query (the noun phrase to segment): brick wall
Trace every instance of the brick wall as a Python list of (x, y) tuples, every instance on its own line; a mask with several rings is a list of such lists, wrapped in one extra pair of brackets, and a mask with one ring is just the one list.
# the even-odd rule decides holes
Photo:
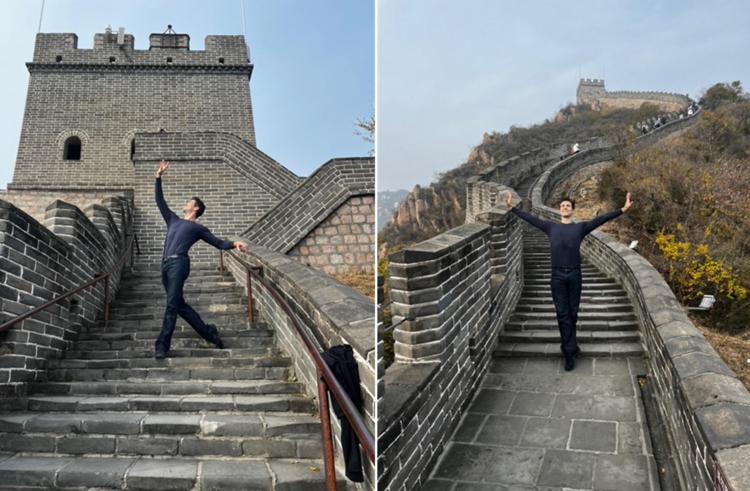
[(375, 224), (374, 195), (351, 197), (315, 228), (290, 251), (288, 255), (329, 275), (337, 275), (361, 272), (373, 274), (374, 270)]
[[(255, 244), (287, 254), (292, 249), (350, 198), (354, 196), (374, 196), (375, 182), (375, 164), (373, 158), (350, 158), (346, 159), (332, 159), (323, 165), (261, 218), (241, 234), (249, 241)], [(374, 224), (374, 211), (373, 218), (364, 222)]]
[[(404, 490), (421, 487), (426, 481), (448, 437), (455, 428), (487, 369), (498, 336), (517, 303), (523, 283), (521, 230), (519, 220), (503, 208), (497, 207), (479, 214), (477, 223), (466, 224), (390, 256), (389, 281), (393, 318), (396, 361), (382, 375), (383, 393), (379, 393), (379, 489)], [(521, 198), (511, 190), (516, 200)]]
[[(94, 49), (77, 49), (77, 35), (69, 33), (56, 34), (40, 33), (36, 37), (33, 61), (27, 64), (30, 73), (26, 104), (13, 181), (9, 188), (40, 187), (104, 188), (109, 187), (132, 187), (135, 175), (130, 157), (132, 140), (135, 132), (155, 132), (161, 129), (171, 132), (214, 130), (232, 134), (252, 145), (256, 144), (248, 80), (252, 68), (243, 36), (206, 36), (204, 51), (162, 48), (135, 51), (132, 36), (127, 36), (123, 47), (116, 44), (116, 36), (96, 35)], [(78, 136), (82, 142), (81, 161), (63, 160), (63, 145), (68, 136)]]
[[(664, 426), (676, 470), (680, 489), (726, 489), (741, 490), (750, 488), (750, 477), (745, 466), (750, 460), (750, 394), (690, 320), (659, 272), (641, 256), (602, 232), (595, 231), (582, 242), (582, 255), (621, 284), (633, 304), (639, 321), (644, 347), (647, 353), (648, 383), (652, 386), (660, 421)], [(541, 177), (533, 191), (533, 211), (545, 218), (559, 221), (559, 212), (543, 204), (556, 183), (591, 162), (591, 158), (583, 156), (570, 162), (560, 162)], [(663, 135), (692, 123), (679, 120), (671, 129), (667, 128)], [(654, 136), (642, 142), (653, 141)]]
[[(153, 263), (160, 259), (167, 227), (154, 201), (154, 175), (160, 159), (164, 158), (173, 163), (162, 178), (162, 187), (167, 205), (182, 218), (182, 208), (186, 201), (196, 195), (206, 204), (206, 211), (199, 221), (208, 227), (215, 236), (229, 240), (236, 240), (241, 232), (284, 197), (290, 188), (296, 188), (300, 181), (298, 177), (253, 146), (231, 134), (212, 132), (194, 133), (158, 133), (137, 135), (133, 166), (135, 175), (135, 224), (142, 253), (138, 262)], [(192, 264), (217, 264), (218, 250), (200, 240), (190, 251)]]
[(55, 200), (60, 200), (75, 206), (80, 209), (84, 209), (89, 205), (101, 203), (106, 198), (119, 195), (126, 195), (132, 203), (132, 190), (110, 189), (91, 190), (51, 189), (38, 190), (26, 189), (22, 191), (12, 190), (0, 190), (0, 198), (12, 204), (21, 209), (39, 222), (44, 221), (46, 207)]
[[(132, 203), (125, 197), (113, 197), (87, 207), (84, 211), (58, 200), (48, 205), (43, 224), (10, 203), (0, 199), (0, 324), (94, 278), (97, 273), (111, 271), (124, 249), (132, 223)], [(60, 356), (76, 336), (82, 326), (89, 326), (98, 319), (103, 310), (104, 284), (100, 283), (29, 318), (0, 335), (0, 395), (20, 395), (26, 392), (26, 384), (44, 378), (47, 359)], [(110, 279), (109, 298), (113, 298), (119, 284), (120, 275), (117, 271)]]
[[(262, 266), (264, 276), (277, 287), (297, 317), (308, 330), (321, 350), (343, 344), (352, 345), (360, 376), (363, 401), (363, 417), (371, 432), (375, 434), (375, 343), (373, 338), (374, 304), (360, 293), (285, 255), (262, 247), (255, 247), (247, 254), (242, 254), (245, 261)], [(317, 383), (316, 368), (303, 343), (286, 314), (263, 285), (255, 280), (252, 287), (255, 306), (261, 318), (274, 327), (280, 348), (292, 358), (296, 376), (311, 397), (317, 398)], [(225, 255), (225, 262), (240, 284), (245, 285), (245, 269), (230, 255)], [(367, 457), (362, 453), (367, 482), (361, 487), (373, 489), (374, 467), (367, 464)], [(338, 457), (341, 464), (340, 426), (336, 416), (332, 415)]]

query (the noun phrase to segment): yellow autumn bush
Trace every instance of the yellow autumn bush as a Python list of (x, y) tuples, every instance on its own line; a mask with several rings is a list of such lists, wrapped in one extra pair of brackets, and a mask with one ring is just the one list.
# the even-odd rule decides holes
[(674, 234), (657, 233), (655, 242), (663, 256), (668, 262), (667, 280), (672, 288), (685, 303), (693, 302), (705, 294), (715, 295), (719, 308), (722, 304), (745, 300), (748, 292), (739, 279), (727, 265), (711, 256), (707, 244), (693, 244), (684, 239), (684, 228), (678, 224), (676, 228), (683, 240), (679, 240)]

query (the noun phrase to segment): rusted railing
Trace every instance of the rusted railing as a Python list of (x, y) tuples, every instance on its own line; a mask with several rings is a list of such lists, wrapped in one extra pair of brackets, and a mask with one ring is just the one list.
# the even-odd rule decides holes
[[(251, 276), (263, 285), (286, 314), (303, 342), (316, 367), (320, 408), (320, 414), (327, 490), (336, 491), (336, 481), (333, 440), (328, 399), (328, 392), (341, 408), (365, 453), (371, 463), (375, 464), (375, 450), (374, 437), (369, 431), (361, 415), (322, 357), (312, 339), (279, 291), (263, 274), (262, 267), (250, 264), (231, 252), (227, 252), (230, 256), (246, 269), (246, 281), (248, 292), (248, 310), (252, 311), (253, 305)], [(223, 274), (225, 268), (224, 264), (223, 251), (220, 252), (220, 269)], [(252, 320), (252, 316), (248, 312), (248, 318)]]
[(3, 332), (33, 315), (53, 305), (61, 302), (71, 296), (103, 280), (104, 282), (104, 317), (105, 327), (107, 326), (109, 315), (109, 302), (108, 298), (109, 290), (109, 277), (121, 268), (123, 261), (130, 255), (132, 263), (132, 247), (135, 242), (137, 246), (137, 239), (135, 234), (131, 234), (129, 241), (125, 252), (121, 255), (112, 271), (105, 273), (99, 273), (91, 280), (82, 285), (70, 290), (65, 293), (42, 304), (0, 325), (0, 332)]

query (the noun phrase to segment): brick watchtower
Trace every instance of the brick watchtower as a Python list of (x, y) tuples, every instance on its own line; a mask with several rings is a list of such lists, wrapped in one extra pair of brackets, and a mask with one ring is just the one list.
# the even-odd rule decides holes
[(232, 134), (254, 146), (255, 137), (248, 81), (252, 71), (244, 36), (206, 36), (204, 51), (191, 51), (188, 34), (151, 34), (149, 50), (135, 50), (133, 35), (106, 32), (95, 35), (93, 49), (78, 49), (78, 36), (71, 33), (37, 33), (33, 61), (27, 64), (30, 75), (26, 105), (13, 180), (7, 189), (19, 191), (31, 189), (80, 190), (134, 188), (134, 175), (132, 159), (134, 134), (142, 132), (195, 132), (208, 130)]

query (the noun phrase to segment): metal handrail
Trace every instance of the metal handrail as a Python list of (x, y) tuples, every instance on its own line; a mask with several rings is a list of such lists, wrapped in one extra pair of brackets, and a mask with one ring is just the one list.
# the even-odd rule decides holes
[[(332, 435), (330, 423), (330, 414), (327, 395), (329, 391), (342, 410), (370, 461), (375, 463), (375, 447), (374, 438), (365, 424), (361, 415), (318, 351), (315, 344), (277, 288), (264, 276), (262, 267), (249, 264), (232, 252), (227, 253), (246, 269), (248, 281), (248, 310), (252, 309), (251, 284), (249, 278), (253, 277), (263, 285), (286, 314), (303, 342), (316, 367), (318, 375), (318, 388), (320, 404), (320, 415), (322, 427), (327, 489), (331, 491), (336, 490), (336, 485)], [(220, 251), (220, 266), (222, 274), (224, 270), (223, 251)]]
[(134, 240), (137, 240), (135, 234), (132, 234), (128, 242), (125, 252), (121, 255), (111, 272), (103, 273), (98, 273), (95, 277), (84, 284), (77, 287), (32, 309), (27, 312), (7, 321), (0, 326), (0, 333), (7, 330), (31, 316), (45, 309), (54, 304), (59, 303), (69, 297), (89, 287), (104, 279), (104, 315), (105, 327), (107, 326), (109, 315), (109, 303), (108, 299), (109, 287), (109, 277), (120, 268), (125, 258), (132, 254), (132, 247)]

